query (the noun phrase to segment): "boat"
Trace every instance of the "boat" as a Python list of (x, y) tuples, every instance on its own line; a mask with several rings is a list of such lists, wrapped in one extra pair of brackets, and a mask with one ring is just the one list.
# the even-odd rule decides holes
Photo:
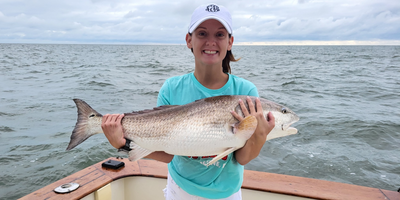
[[(90, 200), (122, 200), (129, 199), (152, 200), (160, 200), (165, 199), (162, 191), (165, 187), (167, 182), (167, 164), (153, 160), (143, 159), (134, 162), (130, 162), (127, 158), (110, 158), (95, 164), (62, 179), (48, 185), (21, 198), (21, 200), (71, 200), (75, 199)], [(286, 175), (255, 171), (245, 170), (242, 188), (242, 196), (244, 200), (263, 200), (267, 199), (282, 200), (326, 199), (351, 200), (376, 200), (380, 199), (384, 200), (400, 200), (400, 192), (336, 182)], [(105, 164), (112, 161), (118, 161), (124, 164), (117, 169), (108, 168)], [(62, 191), (56, 191), (61, 188)]]

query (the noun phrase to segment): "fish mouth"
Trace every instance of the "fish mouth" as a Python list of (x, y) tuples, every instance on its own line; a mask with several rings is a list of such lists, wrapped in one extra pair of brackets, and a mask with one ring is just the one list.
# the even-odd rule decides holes
[(290, 132), (291, 134), (295, 134), (299, 131), (295, 128), (293, 127), (289, 127), (296, 122), (298, 122), (296, 121), (294, 122), (293, 122), (289, 124), (282, 124), (281, 127), (282, 131)]

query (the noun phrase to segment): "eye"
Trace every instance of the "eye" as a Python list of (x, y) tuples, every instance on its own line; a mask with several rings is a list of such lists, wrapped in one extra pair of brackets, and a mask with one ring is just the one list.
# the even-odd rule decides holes
[(203, 37), (206, 36), (206, 32), (203, 31), (199, 31), (198, 33), (198, 37), (199, 36)]
[(286, 108), (282, 108), (281, 111), (283, 114), (287, 113), (287, 112)]
[(90, 118), (95, 117), (95, 114), (93, 114), (88, 117)]
[(224, 37), (226, 35), (223, 33), (217, 33), (216, 36), (219, 37)]

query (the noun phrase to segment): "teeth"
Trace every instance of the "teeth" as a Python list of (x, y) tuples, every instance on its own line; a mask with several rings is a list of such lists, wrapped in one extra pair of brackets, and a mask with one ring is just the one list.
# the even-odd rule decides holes
[(207, 54), (216, 54), (218, 52), (216, 51), (203, 51)]

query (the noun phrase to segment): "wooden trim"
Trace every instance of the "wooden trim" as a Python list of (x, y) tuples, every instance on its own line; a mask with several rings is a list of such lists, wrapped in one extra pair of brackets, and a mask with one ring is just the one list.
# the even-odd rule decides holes
[(400, 200), (400, 193), (393, 191), (384, 190), (380, 189), (367, 187), (348, 184), (322, 180), (300, 177), (255, 171), (245, 170), (244, 175), (244, 180), (242, 188), (265, 191), (276, 193), (319, 199), (357, 200), (355, 199), (366, 200), (375, 200), (379, 199), (392, 200)]
[[(362, 200), (375, 200), (379, 199), (394, 200), (400, 200), (400, 193), (398, 192), (348, 184), (293, 176), (245, 170), (244, 175), (244, 180), (242, 188), (257, 190), (289, 195), (319, 199)], [(101, 166), (102, 163), (110, 159), (116, 160), (116, 158), (110, 158), (84, 169), (51, 184), (21, 198), (21, 200), (40, 200), (44, 199), (49, 200), (64, 200), (79, 199), (84, 197), (111, 182), (118, 179), (130, 176), (148, 176), (162, 178), (166, 178), (168, 173), (166, 164), (158, 161), (142, 159), (136, 162), (131, 162), (127, 159), (118, 159), (125, 162), (125, 167), (118, 170), (106, 169)], [(56, 187), (69, 182), (75, 182), (80, 184), (80, 188), (70, 193), (64, 194), (58, 194), (53, 191)]]
[[(109, 183), (115, 180), (128, 176), (142, 176), (141, 170), (139, 164), (142, 161), (136, 162), (131, 162), (127, 159), (117, 159), (125, 163), (125, 167), (118, 170), (108, 169), (102, 167), (101, 164), (106, 161), (110, 159), (117, 160), (116, 158), (110, 158), (95, 164), (73, 174), (36, 191), (21, 198), (21, 200), (44, 200), (42, 199), (51, 200), (67, 200), (80, 199), (95, 191)], [(64, 194), (58, 194), (53, 191), (56, 187), (69, 182), (77, 182), (80, 186), (78, 189), (70, 193)]]

